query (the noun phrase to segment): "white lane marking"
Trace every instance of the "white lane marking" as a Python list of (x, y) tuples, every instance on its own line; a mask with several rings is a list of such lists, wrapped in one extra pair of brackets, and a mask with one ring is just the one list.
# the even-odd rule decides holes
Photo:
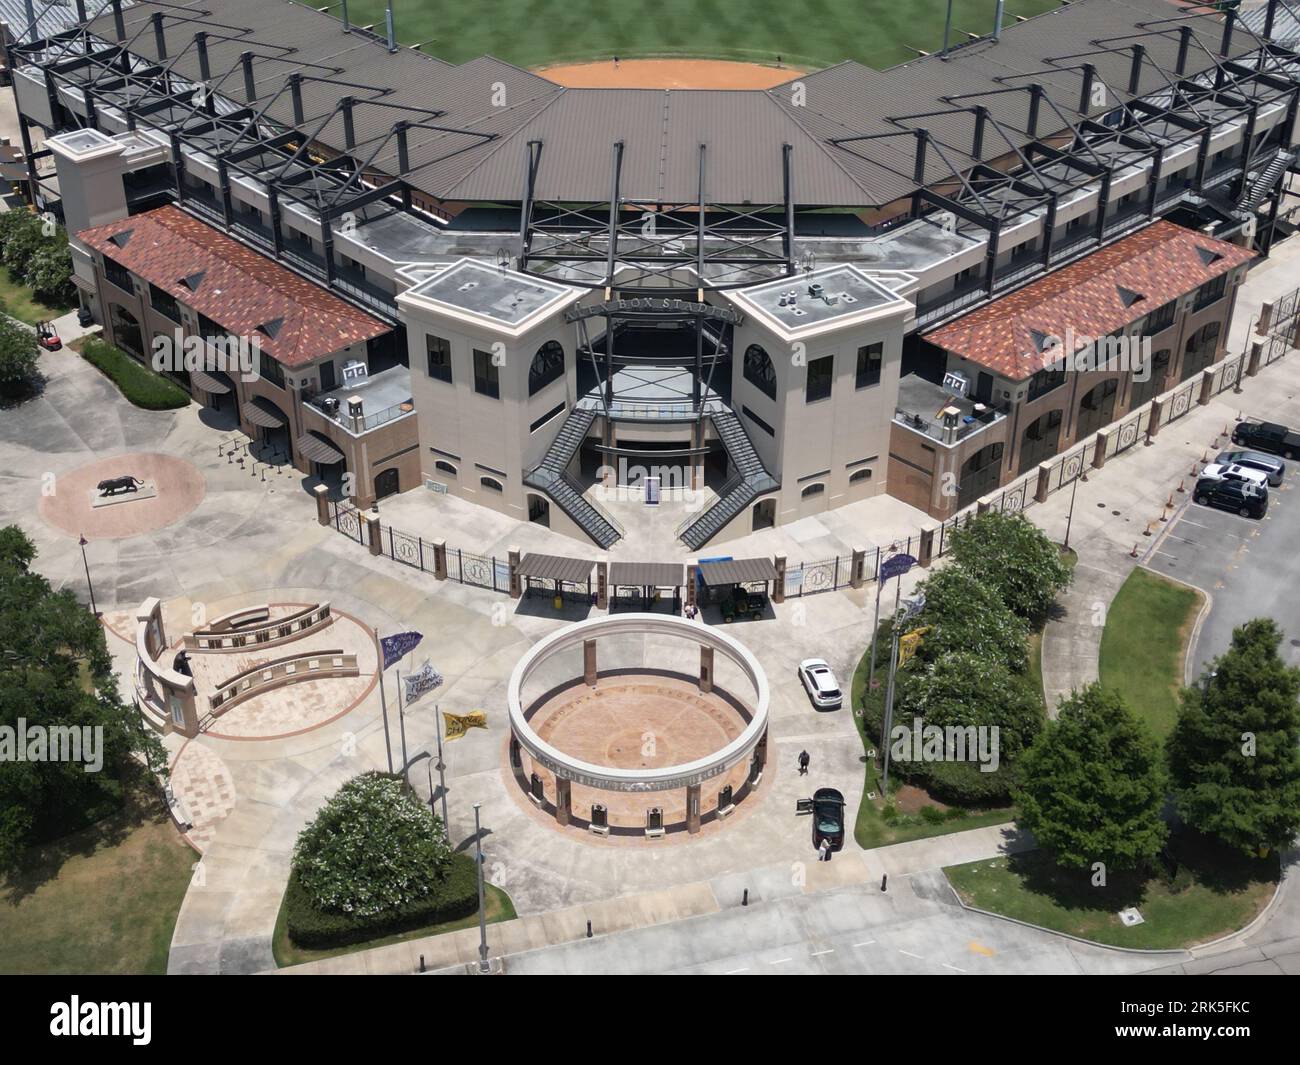
[(834, 949), (828, 949), (820, 951), (811, 953), (810, 957), (816, 957), (834, 953)]
[(874, 940), (869, 940), (856, 943), (852, 944), (853, 948), (862, 947), (875, 944), (877, 942)]
[(778, 959), (767, 962), (773, 965), (786, 963), (791, 961), (793, 959), (790, 957), (786, 957), (784, 958)]
[(925, 960), (919, 955), (917, 955), (908, 951), (902, 950), (900, 949), (899, 953), (900, 953), (918, 960)]
[(965, 973), (966, 970), (957, 967), (943, 962), (944, 967), (951, 970), (958, 972)]
[(747, 967), (740, 968), (728, 971), (725, 975), (732, 975), (742, 973), (749, 971)]

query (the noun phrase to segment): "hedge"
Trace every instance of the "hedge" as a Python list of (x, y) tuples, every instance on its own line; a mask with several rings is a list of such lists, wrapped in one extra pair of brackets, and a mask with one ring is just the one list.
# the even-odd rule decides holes
[(89, 337), (81, 344), (81, 355), (114, 382), (124, 397), (135, 406), (149, 410), (167, 410), (187, 407), (191, 397), (181, 386), (145, 366), (128, 354), (99, 338)]
[(452, 858), (438, 892), (402, 908), (371, 917), (363, 917), (318, 910), (298, 880), (296, 871), (291, 872), (284, 900), (286, 927), (289, 936), (295, 945), (309, 949), (329, 949), (354, 944), (465, 918), (475, 912), (478, 904), (477, 882), (474, 858), (468, 855), (456, 854)]

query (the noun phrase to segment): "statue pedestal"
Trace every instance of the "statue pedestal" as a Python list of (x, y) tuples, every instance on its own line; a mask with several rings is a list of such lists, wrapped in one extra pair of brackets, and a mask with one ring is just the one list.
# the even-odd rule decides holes
[(105, 507), (147, 499), (156, 498), (158, 494), (156, 486), (153, 482), (148, 482), (134, 491), (124, 491), (111, 495), (101, 496), (97, 488), (87, 489), (92, 509), (97, 509)]

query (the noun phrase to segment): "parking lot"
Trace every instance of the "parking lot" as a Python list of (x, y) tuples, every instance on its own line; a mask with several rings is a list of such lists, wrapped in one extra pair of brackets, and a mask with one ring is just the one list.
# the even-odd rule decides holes
[(1300, 665), (1300, 556), (1295, 538), (1300, 525), (1296, 491), (1300, 485), (1299, 464), (1291, 462), (1283, 485), (1270, 490), (1267, 516), (1258, 520), (1194, 503), (1188, 493), (1146, 564), (1151, 570), (1195, 586), (1211, 596), (1211, 609), (1196, 637), (1189, 659), (1197, 676), (1208, 660), (1224, 652), (1230, 642), (1232, 629), (1253, 617), (1270, 616), (1284, 629), (1283, 655), (1291, 665)]

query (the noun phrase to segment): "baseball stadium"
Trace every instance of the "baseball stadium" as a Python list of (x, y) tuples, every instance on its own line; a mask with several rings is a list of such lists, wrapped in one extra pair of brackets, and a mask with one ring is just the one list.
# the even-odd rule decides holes
[[(118, 347), (147, 361), (156, 339), (177, 332), (257, 343), (255, 374), (221, 361), (173, 372), (218, 423), (248, 435), (329, 491), (365, 507), (397, 491), (440, 491), (608, 549), (627, 534), (604, 498), (617, 486), (677, 515), (676, 539), (689, 551), (885, 493), (942, 520), (1210, 369), (1223, 358), (1236, 292), (1249, 264), (1290, 235), (1300, 81), (1300, 4), (1187, 5), (1158, 0), (831, 4), (511, 2), (491, 7), (353, 0), (321, 8), (285, 0), (76, 0), (59, 4), (4, 1), (6, 53), (29, 170), (20, 176), (31, 202), (67, 225), (82, 309)], [(1066, 373), (1056, 355), (1068, 336), (1146, 343), (1139, 358)]]

